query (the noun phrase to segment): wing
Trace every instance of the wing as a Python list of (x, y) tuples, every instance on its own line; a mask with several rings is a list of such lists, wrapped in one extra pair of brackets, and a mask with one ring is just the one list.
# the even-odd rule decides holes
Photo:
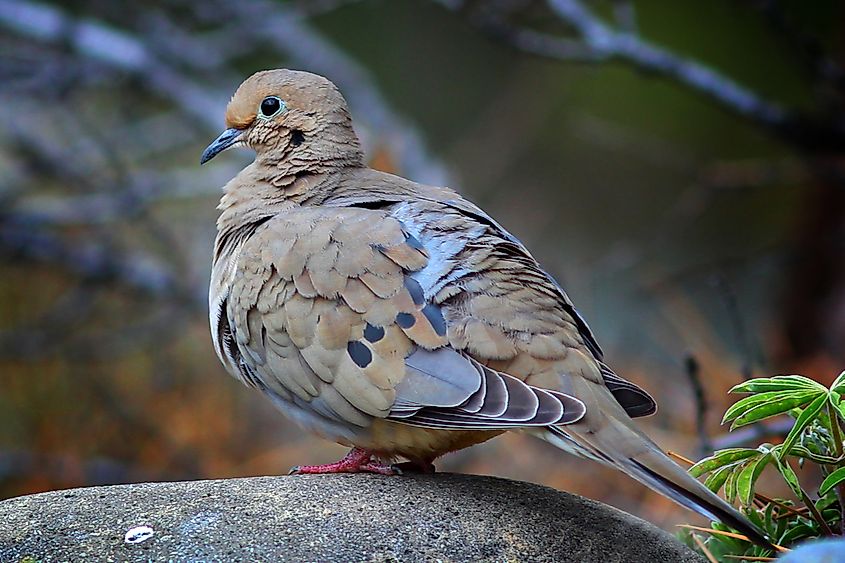
[(602, 361), (603, 353), (594, 335), (561, 286), (541, 267), (522, 243), (480, 209), (450, 190), (428, 188), (420, 191), (417, 203), (401, 205), (396, 212), (432, 252), (448, 253), (449, 243), (438, 236), (438, 231), (445, 231), (445, 236), (465, 240), (466, 244), (451, 256), (433, 256), (436, 262), (452, 265), (418, 278), (439, 280), (425, 285), (425, 291), (443, 306), (449, 318), (451, 344), (480, 360), (542, 387), (570, 390), (565, 374), (561, 379), (561, 369), (606, 385), (614, 397), (631, 417), (646, 416), (656, 411), (656, 404), (647, 392), (616, 374)]
[(540, 389), (486, 367), (451, 345), (447, 318), (439, 304), (428, 298), (416, 276), (432, 262), (423, 243), (386, 210), (374, 209), (317, 207), (295, 209), (264, 223), (244, 245), (237, 259), (236, 271), (228, 294), (222, 303), (225, 321), (217, 333), (231, 369), (242, 380), (329, 423), (365, 428), (375, 416), (434, 428), (493, 429), (566, 423), (579, 419), (584, 413), (581, 402), (560, 392)]
[[(614, 397), (632, 418), (652, 414), (657, 407), (647, 392), (616, 374), (602, 361), (603, 353), (590, 328), (559, 284), (541, 268), (522, 243), (482, 210), (450, 189), (421, 185), (381, 172), (363, 170), (361, 177), (333, 195), (325, 205), (389, 208), (431, 253), (431, 260), (424, 270), (413, 275), (423, 283), (425, 295), (441, 304), (448, 318), (450, 342), (484, 363), (523, 379), (532, 377), (540, 387), (561, 385), (564, 390), (572, 388), (567, 381), (556, 381), (555, 372), (568, 368), (608, 387)], [(524, 343), (533, 341), (533, 347)]]

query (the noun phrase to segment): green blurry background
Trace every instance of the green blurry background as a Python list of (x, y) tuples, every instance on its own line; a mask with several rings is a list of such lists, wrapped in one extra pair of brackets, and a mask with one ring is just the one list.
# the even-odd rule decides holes
[[(419, 180), (456, 187), (519, 237), (563, 284), (590, 323), (615, 369), (653, 392), (661, 410), (642, 424), (665, 447), (695, 459), (714, 445), (776, 439), (785, 430), (774, 423), (770, 436), (729, 438), (718, 424), (730, 387), (751, 374), (800, 373), (828, 383), (845, 367), (845, 182), (842, 153), (845, 144), (844, 77), (838, 65), (845, 53), (845, 10), (839, 1), (720, 0), (542, 1), (379, 0), (290, 2), (160, 1), (124, 4), (100, 0), (44, 3), (0, 0), (0, 498), (53, 488), (133, 481), (283, 474), (294, 464), (326, 462), (343, 454), (340, 447), (303, 435), (259, 396), (228, 378), (211, 350), (205, 299), (219, 188), (251, 158), (245, 151), (228, 153), (200, 169), (198, 155), (222, 128), (225, 102), (243, 78), (263, 68), (291, 67), (325, 74), (344, 90), (373, 166)], [(604, 500), (666, 526), (699, 519), (619, 475), (519, 435), (509, 435), (441, 460), (439, 469), (500, 475), (539, 482)], [(686, 62), (696, 61), (784, 110), (784, 121), (741, 116), (734, 106), (621, 57), (598, 58), (594, 49), (581, 49), (574, 60), (535, 56), (515, 39), (532, 34), (584, 44), (555, 5), (579, 6), (636, 41), (649, 41)], [(700, 425), (694, 382), (700, 382), (708, 408)]]

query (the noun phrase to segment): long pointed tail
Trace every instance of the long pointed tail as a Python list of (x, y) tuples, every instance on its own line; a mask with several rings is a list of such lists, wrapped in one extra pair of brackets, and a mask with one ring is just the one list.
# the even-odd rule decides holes
[(775, 549), (771, 542), (760, 530), (728, 503), (719, 497), (666, 456), (660, 448), (634, 426), (630, 420), (621, 420), (612, 416), (603, 419), (599, 429), (591, 429), (588, 422), (543, 429), (542, 438), (568, 452), (595, 460), (614, 467), (685, 507), (712, 519), (720, 521), (743, 533), (753, 542), (770, 549)]

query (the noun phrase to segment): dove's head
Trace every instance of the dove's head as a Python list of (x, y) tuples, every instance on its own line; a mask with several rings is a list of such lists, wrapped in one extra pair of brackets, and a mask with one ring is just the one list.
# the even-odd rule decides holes
[(258, 72), (242, 83), (229, 102), (226, 112), (226, 130), (206, 148), (201, 157), (201, 165), (227, 149), (239, 146), (246, 146), (256, 151), (257, 160), (278, 164), (294, 160), (303, 165), (359, 165), (362, 158), (359, 141), (353, 129), (346, 102), (334, 84), (322, 76), (300, 71), (281, 69)]

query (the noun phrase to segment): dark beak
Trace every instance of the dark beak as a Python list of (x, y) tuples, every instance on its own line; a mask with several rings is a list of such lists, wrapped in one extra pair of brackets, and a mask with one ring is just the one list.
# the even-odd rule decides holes
[(207, 162), (213, 158), (218, 154), (229, 148), (236, 143), (237, 143), (243, 131), (242, 129), (230, 128), (220, 134), (204, 151), (201, 156), (200, 163), (201, 165)]

